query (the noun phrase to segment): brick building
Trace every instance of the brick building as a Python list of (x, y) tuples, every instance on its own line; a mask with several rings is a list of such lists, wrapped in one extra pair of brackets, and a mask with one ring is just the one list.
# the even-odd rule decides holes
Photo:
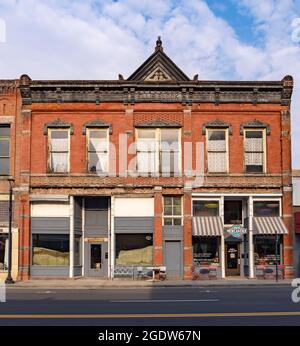
[(14, 217), (12, 227), (12, 248), (13, 252), (12, 263), (12, 276), (16, 279), (18, 275), (18, 258), (19, 236), (19, 217), (20, 213), (19, 206), (19, 180), (20, 160), (18, 159), (20, 154), (20, 129), (21, 99), (19, 89), (19, 80), (0, 80), (0, 279), (6, 279), (8, 262), (8, 223), (9, 201), (9, 178), (15, 180), (14, 195), (13, 205), (15, 210), (13, 214)]
[(300, 276), (300, 171), (299, 169), (297, 170), (293, 170), (292, 174), (293, 178), (292, 177), (293, 183), (293, 201), (294, 221), (294, 225), (295, 237), (294, 244), (295, 252), (295, 276), (298, 277)]
[(155, 268), (166, 269), (167, 278), (204, 279), (231, 276), (258, 277), (265, 278), (274, 276), (276, 259), (284, 266), (286, 278), (294, 275), (293, 258), (292, 186), (291, 177), (290, 105), (293, 85), (293, 77), (287, 76), (281, 81), (264, 82), (204, 81), (187, 77), (163, 51), (162, 41), (158, 38), (154, 52), (127, 80), (120, 74), (118, 80), (68, 81), (37, 81), (24, 74), (19, 80), (22, 103), (19, 132), (20, 148), (20, 175), (16, 192), (20, 207), (17, 211), (22, 224), (19, 230), (19, 279), (45, 276), (60, 277), (91, 276), (107, 277), (146, 276)]

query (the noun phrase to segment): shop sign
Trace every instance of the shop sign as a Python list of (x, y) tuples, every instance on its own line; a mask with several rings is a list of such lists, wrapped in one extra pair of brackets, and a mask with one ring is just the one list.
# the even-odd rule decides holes
[(243, 227), (240, 225), (234, 225), (228, 229), (227, 232), (232, 236), (236, 238), (240, 238), (245, 234), (247, 233), (247, 229)]

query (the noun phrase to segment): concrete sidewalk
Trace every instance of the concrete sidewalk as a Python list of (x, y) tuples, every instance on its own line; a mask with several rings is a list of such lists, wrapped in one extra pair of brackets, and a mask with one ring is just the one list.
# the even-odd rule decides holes
[(281, 280), (277, 282), (273, 280), (242, 279), (228, 278), (222, 280), (204, 281), (173, 280), (157, 281), (141, 281), (126, 279), (116, 279), (112, 280), (108, 279), (95, 279), (79, 278), (77, 279), (33, 279), (26, 281), (19, 281), (12, 285), (8, 285), (7, 288), (20, 289), (94, 289), (105, 288), (109, 289), (136, 288), (163, 287), (224, 287), (271, 286), (276, 286), (291, 285), (291, 280)]

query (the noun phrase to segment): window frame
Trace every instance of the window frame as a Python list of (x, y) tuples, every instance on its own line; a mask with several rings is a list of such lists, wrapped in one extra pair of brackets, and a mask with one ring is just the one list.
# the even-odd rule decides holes
[[(222, 198), (218, 197), (193, 197), (191, 201), (191, 209), (193, 214), (193, 203), (194, 201), (211, 202), (218, 202), (219, 207), (218, 211), (219, 215), (220, 218), (222, 215), (223, 209)], [(192, 215), (192, 217), (196, 217), (198, 216)]]
[(11, 171), (11, 135), (11, 125), (9, 124), (0, 124), (0, 128), (6, 128), (10, 131), (9, 132), (8, 136), (0, 136), (0, 142), (3, 141), (3, 142), (6, 141), (8, 142), (9, 150), (9, 155), (7, 156), (0, 156), (0, 159), (7, 159), (8, 161), (8, 170), (7, 174), (2, 174), (0, 171), (0, 176), (9, 176)]
[[(205, 144), (206, 146), (206, 161), (207, 173), (210, 174), (228, 174), (229, 172), (229, 129), (227, 128), (206, 128), (206, 134), (205, 132), (206, 138)], [(209, 152), (213, 152), (208, 150), (209, 136), (209, 132), (213, 132), (211, 131), (218, 132), (225, 132), (225, 143), (226, 149), (225, 153), (226, 157), (225, 161), (226, 163), (226, 170), (223, 172), (213, 172), (209, 171), (209, 166), (208, 162), (209, 158)]]
[(178, 138), (178, 163), (177, 172), (169, 172), (169, 176), (174, 177), (182, 175), (182, 159), (181, 132), (181, 128), (167, 127), (169, 128), (140, 128), (135, 128), (135, 132), (136, 144), (140, 140), (144, 140), (139, 138), (139, 130), (146, 131), (154, 131), (155, 135), (154, 139), (155, 143), (155, 152), (154, 150), (155, 158), (155, 164), (154, 168), (155, 168), (154, 172), (143, 172), (139, 171), (138, 162), (137, 158), (139, 152), (136, 145), (136, 171), (139, 176), (144, 176), (146, 173), (148, 177), (150, 175), (162, 176), (166, 175), (162, 172), (161, 165), (161, 152), (163, 152), (161, 148), (161, 130), (176, 130)]
[[(70, 128), (48, 128), (48, 161), (47, 159), (48, 172), (52, 174), (68, 174), (70, 171), (70, 163), (71, 139), (71, 135)], [(68, 134), (68, 149), (67, 154), (68, 152), (67, 168), (66, 172), (55, 172), (51, 166), (51, 157), (52, 153), (51, 146), (51, 139), (52, 141), (51, 133), (53, 132), (67, 132)], [(58, 153), (65, 153), (65, 151), (61, 151)]]
[[(243, 130), (243, 153), (244, 173), (246, 174), (266, 174), (267, 172), (267, 156), (266, 129), (264, 128), (247, 128)], [(246, 132), (260, 132), (258, 131), (262, 132), (263, 146), (263, 167), (262, 172), (247, 172), (246, 159)]]
[[(90, 174), (107, 174), (109, 171), (109, 128), (87, 128), (86, 131), (86, 171)], [(96, 153), (99, 151), (90, 151), (89, 148), (90, 138), (90, 134), (92, 131), (97, 132), (97, 131), (102, 132), (106, 132), (107, 149), (106, 154), (107, 155), (106, 170), (102, 172), (97, 172), (97, 170), (94, 172), (90, 171), (89, 166), (90, 162), (89, 157), (90, 153)]]
[(254, 197), (252, 202), (253, 204), (253, 217), (260, 217), (258, 216), (254, 216), (254, 203), (257, 202), (279, 202), (279, 216), (277, 217), (282, 217), (282, 199), (280, 198), (256, 198)]
[[(163, 210), (162, 214), (163, 218), (163, 225), (165, 226), (169, 226), (173, 227), (174, 226), (182, 226), (183, 224), (183, 200), (182, 196), (172, 195), (164, 195), (163, 198)], [(174, 215), (173, 213), (173, 209), (174, 205), (173, 198), (180, 198), (180, 204), (181, 210), (180, 215)], [(171, 203), (172, 210), (172, 214), (170, 215), (166, 215), (165, 212), (165, 204), (164, 202), (165, 198), (172, 198), (172, 205)], [(165, 224), (165, 219), (170, 219), (172, 220), (172, 224), (171, 225)], [(175, 225), (174, 223), (174, 219), (180, 219), (180, 225)]]

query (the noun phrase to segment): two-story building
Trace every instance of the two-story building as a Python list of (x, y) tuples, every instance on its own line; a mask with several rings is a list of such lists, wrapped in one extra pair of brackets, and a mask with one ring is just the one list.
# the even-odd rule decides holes
[(118, 80), (32, 80), (25, 74), (19, 79), (22, 104), (20, 116), (20, 160), (19, 218), (22, 222), (19, 237), (19, 278), (40, 277), (120, 277), (148, 273), (150, 267), (166, 266), (167, 278), (202, 279), (224, 278), (230, 276), (271, 278), (274, 274), (276, 262), (284, 266), (286, 278), (294, 276), (293, 259), (290, 106), (293, 84), (293, 77), (287, 76), (280, 81), (203, 81), (196, 76), (191, 79), (163, 52), (162, 41), (158, 38), (154, 52), (128, 79), (119, 74)]
[(19, 209), (19, 177), (20, 157), (19, 155), (21, 134), (19, 125), (21, 110), (21, 99), (18, 85), (20, 80), (0, 80), (0, 279), (5, 279), (7, 275), (9, 251), (9, 197), (10, 185), (13, 190), (12, 199), (12, 215), (13, 219), (12, 226), (12, 277), (17, 280), (18, 274), (19, 230), (19, 217), (22, 213)]

